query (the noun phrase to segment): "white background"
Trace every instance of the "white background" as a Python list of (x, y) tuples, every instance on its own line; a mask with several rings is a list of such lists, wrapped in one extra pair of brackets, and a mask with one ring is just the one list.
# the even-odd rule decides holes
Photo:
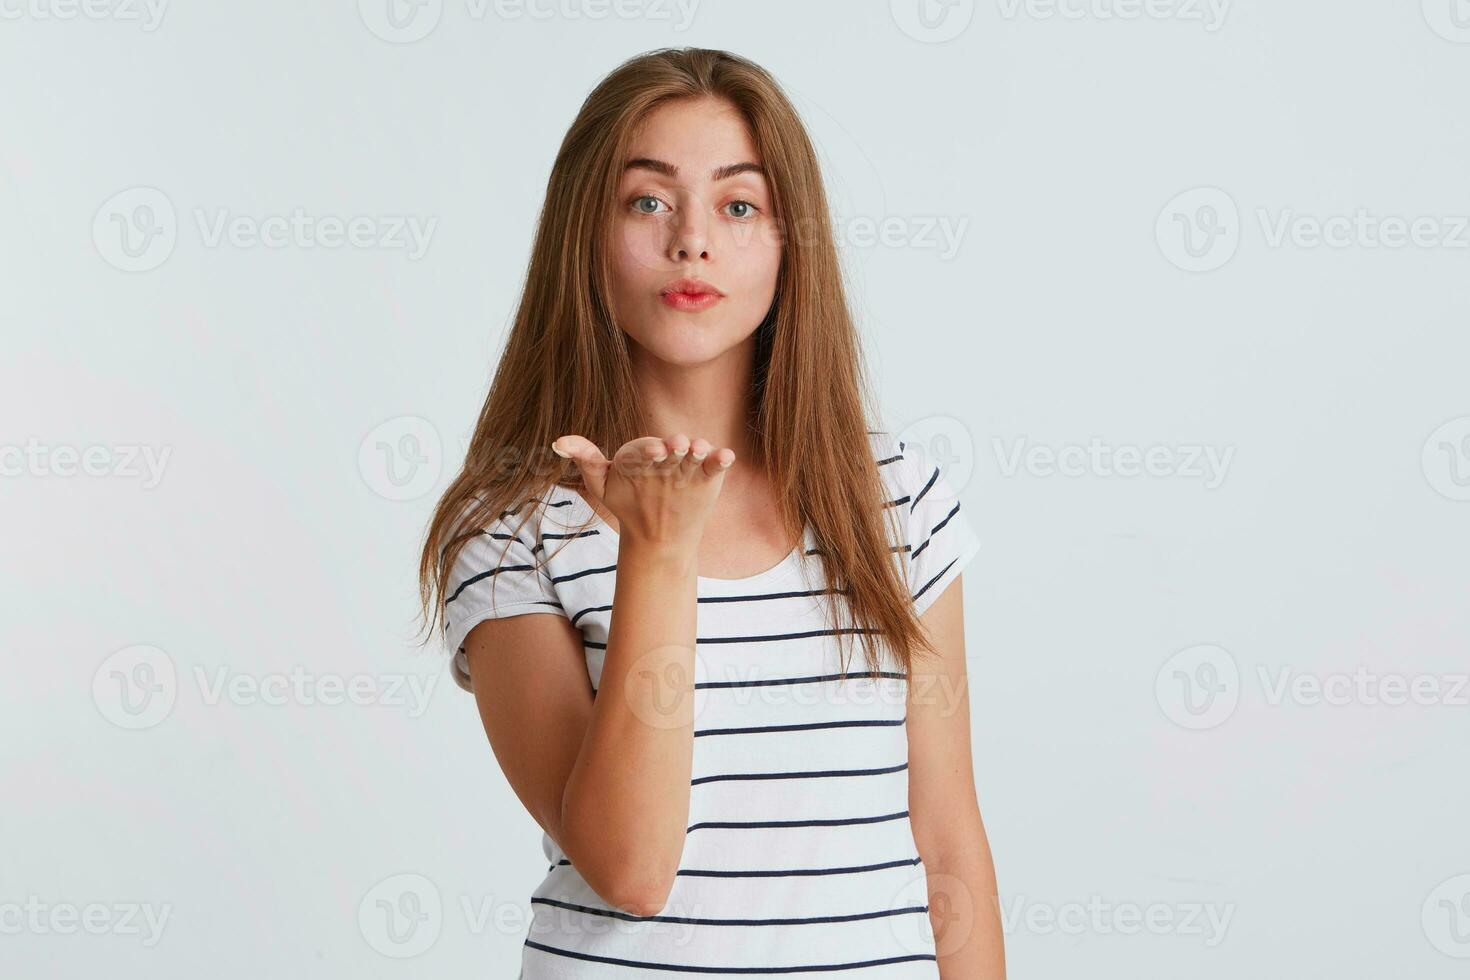
[[(789, 89), (822, 152), (858, 314), (888, 422), (938, 449), (986, 548), (965, 575), (976, 773), (1003, 894), (1011, 977), (1462, 977), (1470, 951), (1467, 758), (1470, 505), (1470, 182), (1470, 3), (1300, 0), (1086, 0), (933, 4), (922, 21), (912, 3), (636, 2), (618, 8), (432, 1), (395, 31), (381, 2), (174, 3), (159, 11), (101, 0), (0, 0), (0, 518), (3, 651), (0, 837), (0, 968), (7, 976), (510, 977), (516, 972), (531, 891), (545, 870), (538, 832), (498, 772), (469, 695), (451, 685), (443, 650), (413, 646), (416, 551), (433, 502), (456, 468), (516, 299), (553, 152), (586, 92), (625, 56), (665, 44), (724, 47), (763, 63)], [(220, 219), (250, 230), (297, 209), (311, 222), (365, 219), (366, 244), (211, 235)], [(400, 217), (432, 230), (416, 255), (391, 230)], [(1154, 467), (1128, 476), (1115, 465), (1154, 447)]]

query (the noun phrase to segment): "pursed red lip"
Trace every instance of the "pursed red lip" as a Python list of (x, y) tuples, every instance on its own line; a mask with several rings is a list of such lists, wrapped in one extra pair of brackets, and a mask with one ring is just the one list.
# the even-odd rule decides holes
[(672, 294), (681, 294), (692, 297), (697, 296), (712, 295), (716, 297), (723, 295), (718, 289), (701, 279), (685, 277), (667, 283), (659, 293), (663, 296), (668, 296)]
[(667, 292), (660, 294), (660, 299), (665, 305), (677, 310), (685, 312), (696, 312), (704, 310), (722, 301), (721, 295), (713, 292), (696, 293), (679, 292)]

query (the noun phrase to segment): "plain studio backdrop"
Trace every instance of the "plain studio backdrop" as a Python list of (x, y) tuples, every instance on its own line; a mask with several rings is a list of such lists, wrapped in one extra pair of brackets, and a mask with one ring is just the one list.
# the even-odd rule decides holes
[(1470, 311), (1470, 5), (1452, 0), (979, 0), (831, 3), (549, 0), (194, 3), (129, 0), (0, 0), (0, 467), (5, 807), (0, 808), (0, 971), (9, 977), (512, 977), (544, 862), (537, 829), (499, 773), (470, 696), (452, 685), (440, 647), (415, 647), (416, 551), (433, 503), (459, 464), (523, 279), (533, 226), (557, 144), (589, 88), (628, 55), (662, 46), (724, 47), (766, 65), (791, 93), (821, 153), (852, 296), (888, 423), (944, 466), (985, 546), (964, 577), (976, 780), (996, 859), (1012, 977), (1462, 977), (1470, 961), (1469, 783)]

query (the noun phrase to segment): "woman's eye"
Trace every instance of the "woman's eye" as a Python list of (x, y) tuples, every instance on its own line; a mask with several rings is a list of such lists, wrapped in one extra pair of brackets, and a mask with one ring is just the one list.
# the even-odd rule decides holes
[(633, 200), (632, 204), (634, 208), (642, 213), (649, 214), (653, 214), (658, 213), (658, 205), (663, 203), (657, 198), (650, 195), (641, 195)]
[(727, 208), (738, 209), (732, 216), (737, 218), (744, 219), (751, 218), (758, 209), (750, 201), (738, 200), (727, 205)]

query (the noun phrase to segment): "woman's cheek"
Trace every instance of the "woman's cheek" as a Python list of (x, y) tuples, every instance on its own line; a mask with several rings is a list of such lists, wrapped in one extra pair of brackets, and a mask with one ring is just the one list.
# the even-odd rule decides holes
[(618, 252), (620, 269), (627, 277), (646, 277), (656, 272), (666, 264), (662, 261), (663, 251), (658, 227), (651, 221), (627, 220), (620, 227)]

